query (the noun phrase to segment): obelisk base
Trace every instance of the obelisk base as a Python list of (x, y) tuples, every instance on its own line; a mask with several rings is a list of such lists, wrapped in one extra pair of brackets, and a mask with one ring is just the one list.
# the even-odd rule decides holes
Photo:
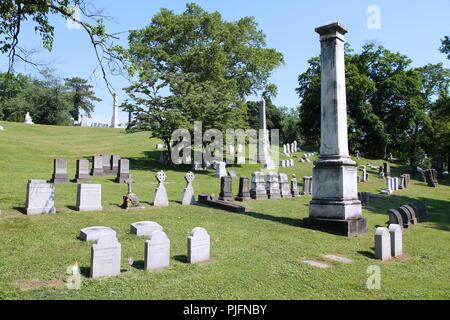
[(368, 225), (367, 218), (363, 217), (358, 219), (348, 220), (331, 219), (321, 218), (312, 218), (311, 217), (303, 219), (303, 227), (316, 230), (332, 234), (349, 237), (357, 236), (368, 232)]

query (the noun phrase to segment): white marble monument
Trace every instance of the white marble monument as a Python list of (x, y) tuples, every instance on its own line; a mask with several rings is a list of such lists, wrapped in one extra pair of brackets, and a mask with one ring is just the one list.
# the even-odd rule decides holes
[(130, 233), (134, 235), (141, 236), (145, 236), (150, 237), (151, 234), (156, 231), (163, 231), (163, 227), (157, 223), (152, 221), (140, 221), (142, 222), (137, 222), (130, 225)]
[(188, 238), (188, 263), (193, 264), (197, 263), (206, 262), (210, 260), (210, 237), (206, 229), (197, 227), (193, 229)]
[(321, 79), (321, 141), (320, 158), (315, 164), (313, 172), (313, 199), (310, 205), (309, 218), (305, 219), (304, 225), (310, 228), (341, 235), (350, 236), (367, 232), (367, 220), (362, 215), (362, 205), (358, 199), (357, 182), (357, 170), (356, 163), (349, 157), (348, 138), (344, 50), (346, 29), (340, 24), (336, 22), (317, 28), (316, 32), (320, 35), (321, 47), (321, 66), (322, 70)]
[(116, 93), (113, 93), (113, 115), (111, 121), (111, 127), (114, 128), (120, 128), (119, 112), (118, 103), (118, 97)]
[(164, 182), (165, 182), (167, 178), (166, 174), (162, 171), (161, 171), (156, 174), (156, 178), (158, 181), (158, 185), (155, 191), (154, 197), (153, 200), (153, 206), (158, 207), (167, 207), (169, 206), (169, 202)]
[(102, 184), (78, 184), (77, 191), (77, 196), (76, 211), (103, 211), (102, 204)]
[(149, 238), (145, 243), (145, 247), (144, 270), (159, 270), (164, 269), (169, 267), (170, 263), (170, 241), (166, 234), (162, 231), (153, 231)]
[(91, 265), (90, 272), (91, 278), (95, 278), (116, 276), (120, 274), (121, 268), (121, 245), (117, 239), (116, 236), (108, 235), (99, 238), (96, 243), (92, 245), (91, 252)]
[(48, 183), (44, 180), (30, 180), (27, 185), (26, 206), (26, 214), (31, 215), (52, 214), (56, 213), (55, 204), (55, 185), (51, 183)]

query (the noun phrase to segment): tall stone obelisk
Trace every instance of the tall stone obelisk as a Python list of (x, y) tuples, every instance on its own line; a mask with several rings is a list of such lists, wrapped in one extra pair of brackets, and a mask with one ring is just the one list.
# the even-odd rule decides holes
[(341, 235), (351, 236), (367, 232), (367, 219), (362, 216), (362, 208), (361, 203), (358, 199), (357, 182), (357, 170), (356, 163), (349, 157), (348, 140), (347, 111), (344, 49), (346, 29), (337, 22), (317, 28), (316, 32), (320, 35), (321, 49), (321, 141), (320, 158), (315, 164), (313, 172), (313, 199), (310, 205), (309, 217), (303, 221), (306, 227)]
[(113, 93), (113, 114), (111, 122), (111, 127), (114, 128), (120, 128), (119, 112), (118, 105), (118, 97), (116, 93)]
[(264, 98), (262, 98), (260, 104), (260, 113), (259, 117), (260, 125), (259, 136), (257, 150), (257, 155), (258, 163), (264, 164), (267, 170), (274, 170), (275, 168), (274, 163), (271, 158), (270, 149), (270, 143), (269, 132), (267, 129), (266, 106), (266, 102)]

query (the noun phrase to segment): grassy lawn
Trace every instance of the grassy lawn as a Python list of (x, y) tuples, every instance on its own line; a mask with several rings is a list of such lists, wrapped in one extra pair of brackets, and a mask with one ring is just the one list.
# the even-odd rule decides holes
[[(311, 197), (246, 203), (250, 210), (245, 214), (235, 214), (200, 206), (182, 207), (178, 202), (185, 184), (183, 177), (190, 167), (177, 170), (166, 170), (168, 177), (166, 186), (171, 203), (169, 208), (127, 212), (118, 207), (128, 187), (113, 182), (111, 177), (95, 177), (92, 181), (103, 185), (103, 212), (79, 213), (72, 210), (76, 200), (76, 183), (56, 186), (56, 204), (58, 212), (54, 215), (27, 217), (18, 211), (25, 206), (26, 183), (28, 179), (50, 179), (52, 174), (52, 158), (63, 157), (69, 160), (69, 177), (73, 180), (75, 173), (75, 160), (101, 153), (115, 153), (130, 159), (135, 191), (142, 202), (151, 202), (156, 184), (155, 173), (163, 168), (156, 162), (160, 154), (154, 149), (157, 141), (148, 138), (148, 133), (126, 134), (120, 130), (89, 128), (54, 127), (0, 122), (6, 131), (0, 132), (0, 279), (0, 299), (433, 299), (450, 299), (450, 179), (443, 180), (437, 189), (429, 188), (423, 183), (413, 179), (411, 187), (389, 196), (377, 195), (364, 210), (364, 214), (369, 220), (369, 234), (357, 238), (349, 239), (302, 228), (301, 220), (308, 216), (308, 207)], [(385, 225), (388, 219), (387, 210), (410, 202), (416, 199), (425, 202), (430, 210), (430, 221), (404, 232), (404, 258), (384, 263), (373, 259), (373, 237), (376, 226)], [(77, 240), (80, 228), (97, 225), (110, 226), (116, 230), (122, 246), (122, 273), (119, 277), (96, 280), (88, 279), (90, 259), (90, 244)], [(129, 235), (129, 224), (143, 220), (155, 221), (163, 226), (171, 241), (171, 268), (162, 272), (148, 272), (129, 266), (128, 257), (140, 262), (144, 255), (144, 239)], [(190, 231), (196, 226), (205, 227), (211, 235), (212, 262), (193, 266), (186, 263), (186, 239)], [(212, 171), (196, 174), (194, 185), (196, 193), (219, 193), (220, 183)], [(68, 290), (63, 282), (67, 279), (66, 268), (78, 261), (83, 274), (81, 290)], [(382, 266), (382, 290), (367, 290), (367, 268), (372, 265)], [(377, 193), (384, 185), (384, 181), (371, 171), (370, 182), (358, 185), (360, 190)], [(295, 168), (280, 168), (281, 173), (296, 174), (300, 178), (311, 173), (313, 164), (303, 164), (296, 161)], [(326, 261), (325, 254), (338, 254), (354, 260), (350, 265)], [(317, 269), (303, 263), (306, 258), (331, 263), (331, 269)], [(230, 167), (240, 176), (250, 176), (259, 166)], [(394, 176), (407, 171), (405, 167), (393, 166)], [(361, 159), (360, 164), (383, 162)], [(237, 193), (238, 183), (236, 179), (233, 192)]]

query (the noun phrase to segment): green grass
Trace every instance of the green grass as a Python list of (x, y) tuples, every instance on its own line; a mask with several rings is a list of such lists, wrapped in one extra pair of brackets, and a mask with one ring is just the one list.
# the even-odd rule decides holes
[[(0, 274), (0, 299), (433, 299), (450, 299), (450, 228), (448, 219), (450, 206), (450, 180), (443, 180), (437, 189), (428, 188), (424, 183), (414, 180), (408, 190), (400, 191), (389, 197), (378, 195), (364, 210), (364, 215), (369, 218), (370, 232), (358, 238), (348, 239), (302, 228), (300, 220), (307, 216), (310, 197), (246, 203), (251, 212), (244, 214), (235, 214), (200, 206), (182, 207), (178, 202), (185, 184), (183, 177), (188, 167), (176, 171), (166, 170), (168, 176), (167, 187), (171, 203), (169, 208), (127, 212), (118, 208), (127, 186), (116, 184), (109, 178), (93, 178), (103, 186), (103, 212), (79, 213), (69, 209), (75, 205), (76, 184), (57, 185), (56, 192), (57, 215), (28, 217), (18, 211), (25, 205), (26, 183), (28, 179), (50, 179), (52, 172), (52, 158), (63, 157), (69, 159), (69, 177), (74, 178), (76, 158), (103, 153), (116, 153), (130, 159), (135, 191), (142, 202), (151, 202), (156, 184), (154, 174), (162, 168), (157, 164), (158, 153), (154, 149), (157, 141), (148, 139), (148, 133), (126, 134), (118, 130), (105, 129), (34, 126), (1, 122), (7, 131), (0, 132)], [(404, 232), (404, 258), (384, 263), (373, 260), (373, 237), (376, 226), (385, 225), (388, 219), (387, 210), (414, 200), (424, 201), (430, 209), (430, 221)], [(122, 245), (122, 273), (119, 277), (98, 280), (88, 279), (90, 252), (90, 244), (77, 240), (80, 228), (102, 224), (114, 228)], [(152, 220), (161, 224), (171, 240), (171, 268), (162, 272), (146, 272), (129, 266), (127, 260), (129, 256), (138, 262), (143, 260), (145, 239), (129, 235), (129, 224), (140, 220)], [(212, 263), (192, 266), (185, 263), (187, 234), (196, 226), (206, 227), (211, 236)], [(325, 254), (339, 254), (354, 260), (350, 265), (331, 263), (333, 268), (326, 270), (315, 269), (303, 263), (303, 259), (316, 259), (322, 261)], [(218, 194), (220, 184), (212, 171), (196, 174), (194, 185), (197, 194), (201, 192)], [(73, 291), (65, 288), (66, 268), (78, 261), (83, 273), (81, 290)], [(372, 265), (380, 265), (382, 272), (382, 289), (373, 291), (366, 288), (367, 268)], [(359, 185), (360, 190), (376, 192), (384, 186), (384, 182), (371, 171), (370, 182)], [(296, 168), (280, 169), (287, 174), (296, 173), (299, 178), (311, 174), (313, 164), (302, 164), (296, 161)], [(247, 166), (231, 168), (239, 175), (250, 176), (259, 166)], [(406, 168), (394, 166), (394, 174), (406, 173)], [(360, 159), (361, 164), (382, 162)], [(236, 193), (238, 185), (237, 180), (233, 186)]]

